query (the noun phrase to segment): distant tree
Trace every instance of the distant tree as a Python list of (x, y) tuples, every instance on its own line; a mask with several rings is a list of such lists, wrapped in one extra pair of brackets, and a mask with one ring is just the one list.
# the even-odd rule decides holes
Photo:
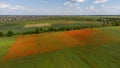
[(7, 37), (10, 37), (14, 35), (15, 34), (11, 31), (8, 31), (6, 34)]
[(49, 31), (54, 31), (55, 28), (53, 27), (49, 27)]
[(66, 28), (66, 31), (69, 31), (70, 29), (71, 28)]
[(4, 36), (3, 32), (0, 32), (0, 37), (3, 37)]
[(26, 32), (21, 33), (24, 35), (26, 35)]
[(112, 26), (119, 26), (120, 24), (120, 22), (112, 22), (112, 24), (111, 22)]
[(38, 28), (36, 28), (35, 33), (36, 34), (38, 34), (40, 32)]
[(40, 32), (44, 32), (44, 29), (42, 28), (39, 29)]

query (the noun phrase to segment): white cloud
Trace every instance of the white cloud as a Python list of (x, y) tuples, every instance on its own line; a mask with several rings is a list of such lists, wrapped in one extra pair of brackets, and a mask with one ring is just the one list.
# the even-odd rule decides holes
[(64, 5), (71, 8), (80, 9), (80, 3), (86, 2), (86, 0), (68, 0), (68, 1), (64, 3)]
[(113, 11), (119, 12), (120, 10), (120, 5), (116, 6), (104, 6), (103, 10), (104, 9), (106, 11), (112, 12), (113, 14), (112, 10)]
[[(88, 0), (69, 0), (65, 3), (64, 4), (64, 5), (70, 8), (72, 8), (78, 10), (86, 11), (87, 13), (87, 11), (92, 12), (96, 12), (100, 9), (104, 10), (102, 9), (105, 7), (105, 3), (109, 1), (107, 0), (92, 0), (92, 2)], [(98, 4), (99, 2), (99, 5), (102, 5), (100, 6), (95, 5)], [(99, 9), (98, 10), (98, 8), (99, 8)]]
[(95, 8), (95, 6), (90, 6), (89, 8), (90, 10), (94, 10)]
[(104, 8), (106, 6), (104, 4), (100, 6)]
[(104, 3), (108, 1), (109, 0), (96, 0), (92, 3), (98, 4), (99, 3)]
[(18, 5), (14, 5), (16, 6), (5, 3), (0, 3), (0, 9), (9, 10), (25, 10), (29, 11), (32, 10), (32, 9), (24, 7), (25, 6)]
[(79, 5), (77, 8), (76, 6), (76, 9), (80, 9)]
[(86, 8), (88, 10), (94, 10), (95, 8), (95, 6), (91, 6)]
[(9, 6), (9, 5), (4, 3), (0, 3), (0, 8), (8, 8)]
[(88, 7), (83, 9), (84, 8), (77, 6), (79, 7), (73, 8), (68, 8), (70, 9), (61, 7), (50, 8), (46, 8), (40, 9), (35, 11), (36, 14), (44, 14), (48, 15), (46, 14), (51, 15), (49, 14), (54, 15), (56, 15), (54, 14), (59, 15), (106, 15), (117, 14), (115, 15), (119, 14), (118, 15), (120, 14), (119, 10), (120, 12), (120, 6), (107, 6), (103, 5), (104, 7), (101, 6), (101, 8), (97, 8), (97, 6), (93, 5), (92, 5)]
[(87, 0), (68, 0), (71, 2), (76, 2), (80, 3), (81, 2), (85, 2)]
[(64, 3), (65, 6), (66, 4), (66, 6), (70, 4), (69, 0), (68, 2)]

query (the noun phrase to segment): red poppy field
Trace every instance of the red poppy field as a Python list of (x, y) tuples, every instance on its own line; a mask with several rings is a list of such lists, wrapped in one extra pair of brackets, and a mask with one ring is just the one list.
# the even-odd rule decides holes
[[(120, 54), (119, 56), (120, 48), (120, 37), (119, 33), (120, 33), (119, 27), (113, 27), (109, 28), (105, 27), (107, 28), (91, 29), (76, 30), (61, 32), (54, 32), (38, 34), (28, 35), (21, 36), (17, 37), (17, 38), (13, 45), (9, 48), (8, 52), (3, 59), (4, 61), (3, 65), (4, 67), (5, 68), (9, 68), (10, 65), (13, 68), (17, 68), (15, 67), (22, 68), (17, 66), (21, 66), (21, 65), (27, 68), (41, 68), (64, 68), (107, 68), (116, 66), (116, 68), (118, 68), (120, 67), (119, 62), (120, 64)], [(74, 65), (71, 65), (72, 64)]]

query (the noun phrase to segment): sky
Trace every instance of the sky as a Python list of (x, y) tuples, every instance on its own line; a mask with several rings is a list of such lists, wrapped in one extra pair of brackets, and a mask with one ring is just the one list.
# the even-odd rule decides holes
[(0, 0), (0, 15), (120, 15), (120, 0)]

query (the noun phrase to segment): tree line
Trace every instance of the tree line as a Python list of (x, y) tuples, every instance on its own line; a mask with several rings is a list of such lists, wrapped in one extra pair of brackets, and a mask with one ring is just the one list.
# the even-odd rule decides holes
[(12, 31), (8, 31), (8, 32), (4, 34), (3, 32), (0, 32), (0, 37), (10, 37), (14, 35), (14, 32)]
[(52, 32), (53, 30), (53, 32), (62, 31), (67, 31), (80, 29), (89, 28), (99, 27), (101, 26), (93, 25), (80, 25), (82, 26), (79, 25), (77, 26), (53, 26), (40, 28), (36, 28), (35, 30), (29, 30), (21, 33), (17, 33), (19, 34), (13, 32), (12, 30), (7, 32), (7, 33), (0, 32), (0, 37), (10, 37), (18, 35), (23, 35), (32, 34), (36, 34), (48, 32)]

